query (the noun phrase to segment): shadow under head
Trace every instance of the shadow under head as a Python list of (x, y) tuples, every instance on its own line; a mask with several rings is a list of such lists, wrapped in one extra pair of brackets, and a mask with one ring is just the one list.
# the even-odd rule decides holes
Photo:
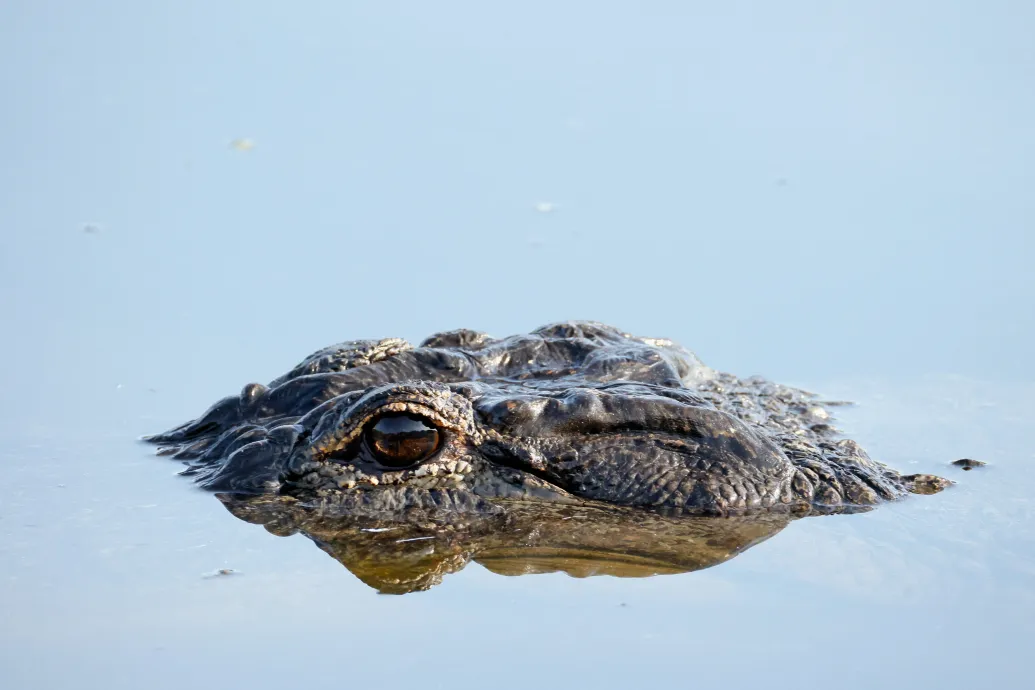
[(619, 577), (643, 577), (694, 571), (722, 563), (775, 534), (794, 518), (785, 512), (733, 517), (669, 517), (651, 511), (602, 505), (568, 505), (522, 501), (512, 502), (499, 515), (465, 515), (446, 525), (417, 519), (403, 520), (340, 515), (281, 496), (218, 495), (229, 512), (247, 522), (261, 525), (278, 537), (302, 533), (369, 586), (384, 594), (401, 594), (426, 590), (440, 583), (445, 575), (459, 571), (473, 560), (496, 574), (512, 576), (560, 572), (576, 577), (607, 575)]

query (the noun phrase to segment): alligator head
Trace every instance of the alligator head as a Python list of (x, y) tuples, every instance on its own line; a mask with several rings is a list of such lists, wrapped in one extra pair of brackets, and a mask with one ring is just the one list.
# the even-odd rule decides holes
[(859, 510), (908, 492), (931, 493), (947, 483), (930, 475), (904, 476), (868, 458), (858, 445), (837, 435), (826, 406), (810, 394), (755, 378), (742, 380), (707, 368), (692, 354), (668, 340), (634, 337), (598, 323), (573, 322), (544, 327), (530, 334), (497, 339), (467, 329), (434, 335), (415, 348), (400, 339), (346, 342), (320, 350), (268, 386), (250, 384), (238, 395), (218, 402), (197, 420), (149, 438), (164, 453), (189, 462), (188, 472), (209, 489), (240, 494), (277, 494), (333, 514), (449, 523), (462, 514), (494, 515), (527, 501), (575, 506), (630, 506), (675, 515), (803, 514)]

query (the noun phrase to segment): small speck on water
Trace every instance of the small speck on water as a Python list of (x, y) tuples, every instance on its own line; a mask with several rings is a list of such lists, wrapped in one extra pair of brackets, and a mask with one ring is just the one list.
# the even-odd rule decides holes
[(250, 151), (255, 148), (256, 144), (254, 140), (246, 138), (238, 138), (230, 141), (230, 147), (234, 150), (242, 152)]
[(239, 574), (239, 572), (233, 569), (227, 568), (218, 569), (217, 570), (202, 574), (202, 578), (208, 579)]

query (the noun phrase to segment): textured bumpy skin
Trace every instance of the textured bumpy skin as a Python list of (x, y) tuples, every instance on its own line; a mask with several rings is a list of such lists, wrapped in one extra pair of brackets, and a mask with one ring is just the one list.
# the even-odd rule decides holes
[[(399, 339), (346, 342), (320, 350), (270, 385), (250, 384), (237, 396), (221, 400), (195, 421), (147, 439), (161, 446), (159, 452), (189, 462), (188, 472), (209, 489), (238, 494), (280, 494), (327, 513), (374, 518), (396, 515), (443, 523), (459, 515), (495, 515), (517, 502), (549, 502), (553, 504), (637, 506), (672, 515), (726, 515), (780, 512), (796, 515), (860, 510), (908, 493), (934, 493), (948, 482), (929, 475), (904, 476), (868, 458), (855, 442), (841, 438), (830, 424), (829, 407), (808, 393), (756, 378), (742, 379), (708, 369), (692, 354), (668, 340), (634, 337), (599, 323), (575, 322), (549, 325), (530, 334), (499, 339), (465, 329), (433, 335), (416, 348)], [(364, 438), (374, 421), (388, 412), (418, 417), (439, 431), (441, 444), (429, 459), (406, 469), (382, 467), (368, 452)]]

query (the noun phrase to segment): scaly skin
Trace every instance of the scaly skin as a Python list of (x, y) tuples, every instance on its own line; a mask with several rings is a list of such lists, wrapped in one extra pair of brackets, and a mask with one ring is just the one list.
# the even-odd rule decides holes
[[(826, 405), (805, 392), (755, 378), (741, 379), (706, 368), (694, 355), (668, 340), (634, 337), (598, 323), (574, 322), (547, 326), (532, 333), (501, 339), (466, 330), (436, 334), (416, 348), (399, 339), (347, 342), (318, 351), (268, 387), (250, 383), (239, 396), (222, 399), (197, 420), (150, 438), (164, 453), (186, 461), (198, 482), (215, 491), (284, 496), (327, 514), (376, 519), (394, 517), (444, 524), (461, 516), (498, 516), (522, 502), (577, 506), (631, 506), (669, 515), (813, 514), (861, 510), (908, 493), (933, 493), (949, 483), (932, 475), (902, 475), (868, 458), (855, 442), (838, 437)], [(371, 454), (365, 438), (375, 420), (388, 411), (418, 416), (439, 431), (441, 443), (435, 455), (405, 470), (382, 467)]]

